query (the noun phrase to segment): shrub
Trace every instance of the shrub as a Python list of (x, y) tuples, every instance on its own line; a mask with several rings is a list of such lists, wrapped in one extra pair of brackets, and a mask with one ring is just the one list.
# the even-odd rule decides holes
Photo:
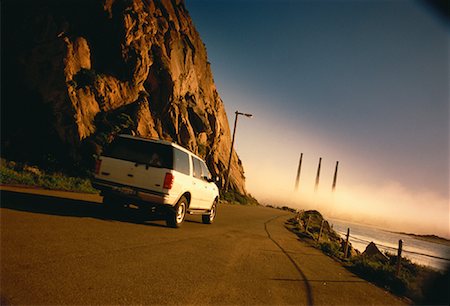
[(356, 274), (364, 278), (397, 294), (402, 295), (406, 293), (408, 286), (408, 282), (407, 278), (403, 277), (397, 277), (395, 274), (395, 266), (388, 263), (382, 263), (378, 261), (371, 260), (364, 256), (356, 256), (350, 260), (350, 264), (349, 269)]
[(324, 241), (326, 242), (320, 242), (319, 244), (319, 248), (325, 253), (331, 256), (336, 257), (340, 257), (344, 254), (341, 254), (340, 249), (340, 245), (334, 242), (328, 241)]
[[(90, 180), (86, 178), (72, 177), (57, 172), (53, 173), (48, 173), (36, 167), (30, 167), (14, 162), (8, 162), (3, 159), (0, 169), (0, 183), (5, 184), (14, 184), (21, 185), (42, 187), (47, 189), (60, 190), (81, 192), (90, 193), (98, 193), (98, 191), (92, 187)], [(33, 169), (32, 173), (29, 169)]]
[(221, 192), (220, 197), (221, 199), (231, 203), (245, 205), (259, 205), (258, 201), (249, 194), (247, 195), (243, 195), (233, 190), (230, 190), (226, 192)]

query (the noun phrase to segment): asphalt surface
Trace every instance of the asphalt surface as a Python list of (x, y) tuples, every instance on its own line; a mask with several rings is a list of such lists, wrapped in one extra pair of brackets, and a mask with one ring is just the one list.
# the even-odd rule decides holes
[(111, 214), (102, 206), (100, 197), (91, 195), (1, 187), (1, 269), (0, 290), (2, 304), (50, 304), (54, 305), (69, 304), (205, 304), (334, 305), (404, 305), (404, 301), (357, 277), (330, 258), (300, 240), (283, 226), (291, 215), (277, 209), (228, 205), (220, 205), (215, 224), (203, 225), (200, 216), (189, 216), (181, 229), (166, 228), (164, 221), (150, 220), (144, 213), (131, 209), (120, 216)]

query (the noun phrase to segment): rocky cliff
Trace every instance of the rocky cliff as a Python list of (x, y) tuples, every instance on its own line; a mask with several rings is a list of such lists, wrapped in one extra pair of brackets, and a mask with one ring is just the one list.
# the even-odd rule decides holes
[[(50, 1), (3, 1), (2, 16), (2, 155), (14, 155), (25, 158), (30, 155), (44, 155), (51, 159), (70, 156), (69, 161), (77, 162), (94, 151), (93, 146), (101, 131), (112, 133), (122, 132), (174, 141), (203, 157), (214, 174), (225, 177), (231, 142), (230, 131), (223, 103), (216, 89), (204, 46), (182, 0), (132, 0)], [(231, 173), (230, 186), (241, 193), (245, 193), (243, 169), (241, 162), (234, 152)]]

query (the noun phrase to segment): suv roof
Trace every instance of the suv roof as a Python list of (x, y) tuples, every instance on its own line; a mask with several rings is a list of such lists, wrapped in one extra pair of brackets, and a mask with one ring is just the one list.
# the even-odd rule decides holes
[(140, 136), (136, 136), (125, 134), (121, 134), (117, 136), (120, 137), (139, 140), (140, 140), (167, 145), (172, 146), (183, 151), (187, 153), (195, 156), (198, 158), (204, 160), (192, 152), (185, 148), (173, 142), (172, 142), (165, 140), (149, 138), (142, 137)]

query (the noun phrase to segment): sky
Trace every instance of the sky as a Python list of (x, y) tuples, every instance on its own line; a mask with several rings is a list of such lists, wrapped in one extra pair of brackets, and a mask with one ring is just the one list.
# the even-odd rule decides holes
[[(235, 148), (244, 165), (247, 190), (262, 203), (304, 209), (317, 209), (327, 216), (409, 232), (435, 234), (450, 238), (449, 169), (449, 26), (431, 10), (418, 1), (249, 1), (187, 0), (186, 6), (206, 47), (216, 86), (225, 106), (231, 128), (234, 121), (234, 110), (253, 114), (253, 118), (239, 116)], [(318, 191), (314, 193), (314, 182), (320, 156), (323, 160)], [(336, 160), (340, 162), (336, 191), (332, 194), (331, 187)], [(298, 191), (294, 189), (300, 153), (304, 153)]]

